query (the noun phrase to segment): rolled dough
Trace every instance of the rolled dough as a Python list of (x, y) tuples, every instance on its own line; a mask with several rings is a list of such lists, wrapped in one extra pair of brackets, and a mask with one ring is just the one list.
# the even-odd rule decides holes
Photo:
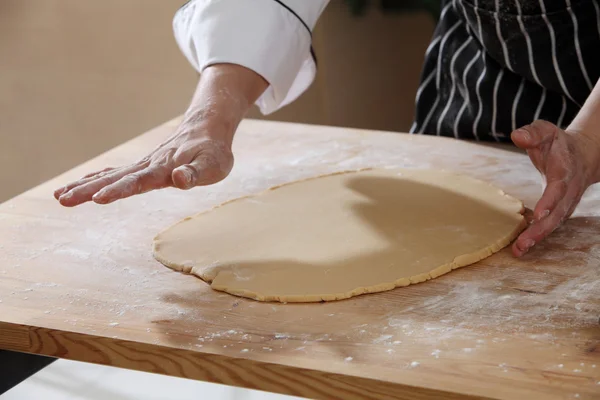
[(185, 219), (156, 236), (154, 243), (154, 257), (172, 269), (193, 274), (210, 283), (213, 289), (261, 301), (306, 302), (339, 300), (363, 294), (384, 291), (425, 281), (485, 258), (509, 244), (525, 227), (522, 202), (486, 183), (468, 177), (442, 171), (420, 170), (377, 169), (345, 172), (317, 177), (272, 188), (262, 193), (227, 202), (210, 210)]

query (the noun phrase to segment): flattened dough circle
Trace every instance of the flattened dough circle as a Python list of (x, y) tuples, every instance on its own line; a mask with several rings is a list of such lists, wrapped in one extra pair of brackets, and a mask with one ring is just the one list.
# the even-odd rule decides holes
[(261, 301), (308, 302), (339, 300), (367, 293), (379, 292), (428, 280), (483, 259), (508, 245), (525, 227), (522, 202), (491, 185), (465, 176), (434, 170), (418, 170), (378, 169), (345, 172), (317, 177), (272, 188), (259, 194), (234, 200), (179, 222), (158, 235), (154, 241), (154, 255), (157, 260), (175, 270), (193, 274), (210, 283), (213, 289)]

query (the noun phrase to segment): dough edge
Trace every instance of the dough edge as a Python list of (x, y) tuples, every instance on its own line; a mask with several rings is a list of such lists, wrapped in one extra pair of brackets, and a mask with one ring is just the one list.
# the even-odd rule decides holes
[[(442, 265), (427, 273), (420, 274), (406, 278), (402, 278), (390, 283), (381, 284), (365, 287), (356, 288), (351, 291), (326, 295), (307, 295), (269, 296), (247, 290), (237, 290), (214, 285), (212, 279), (195, 272), (195, 268), (171, 262), (159, 254), (160, 236), (173, 227), (200, 215), (213, 211), (230, 203), (257, 196), (285, 186), (330, 176), (382, 169), (401, 169), (401, 167), (380, 167), (378, 168), (364, 168), (327, 173), (288, 182), (273, 186), (256, 193), (231, 199), (176, 222), (154, 237), (152, 254), (155, 259), (165, 266), (176, 271), (196, 276), (209, 284), (212, 289), (236, 296), (263, 302), (298, 303), (310, 303), (342, 300), (366, 294), (388, 291), (398, 288), (420, 283), (433, 279), (448, 273), (453, 270), (473, 264), (494, 254), (510, 244), (527, 226), (527, 222), (523, 214), (525, 209), (522, 201), (506, 193), (499, 188), (487, 182), (451, 171), (440, 169), (434, 171), (452, 174), (484, 184), (499, 191), (500, 195), (504, 196), (515, 202), (520, 204), (520, 209), (515, 215), (520, 219), (520, 223), (513, 232), (501, 238), (497, 242), (471, 253), (458, 256), (452, 262)], [(414, 171), (430, 171), (433, 169), (403, 168)]]

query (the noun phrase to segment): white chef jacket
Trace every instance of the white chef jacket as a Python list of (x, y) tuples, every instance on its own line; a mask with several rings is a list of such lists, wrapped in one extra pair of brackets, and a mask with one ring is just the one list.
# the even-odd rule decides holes
[(312, 83), (316, 74), (316, 61), (311, 50), (311, 36), (314, 26), (329, 0), (191, 0), (179, 9), (174, 18), (173, 25), (175, 38), (182, 52), (194, 68), (200, 73), (208, 66), (218, 63), (230, 63), (243, 66), (259, 74), (269, 83), (269, 87), (255, 103), (263, 114), (269, 114), (290, 103), (300, 96)]

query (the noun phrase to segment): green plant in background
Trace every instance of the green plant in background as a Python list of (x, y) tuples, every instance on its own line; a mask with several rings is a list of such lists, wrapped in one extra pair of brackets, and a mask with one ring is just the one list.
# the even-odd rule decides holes
[[(441, 0), (378, 0), (379, 6), (383, 12), (387, 13), (392, 12), (406, 12), (424, 10), (430, 13), (437, 23), (441, 10)], [(353, 14), (358, 16), (363, 15), (369, 6), (377, 2), (374, 0), (344, 0)]]

